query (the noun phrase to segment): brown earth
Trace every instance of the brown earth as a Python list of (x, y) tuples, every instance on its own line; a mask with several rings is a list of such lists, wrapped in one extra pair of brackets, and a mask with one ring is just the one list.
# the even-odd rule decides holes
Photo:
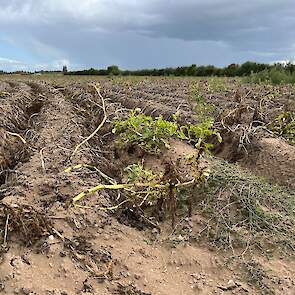
[(254, 149), (249, 153), (248, 157), (244, 161), (244, 166), (254, 171), (258, 175), (266, 177), (278, 183), (283, 184), (295, 188), (295, 147), (288, 144), (282, 140), (277, 138), (261, 138), (257, 143)]
[[(179, 122), (198, 122), (194, 114), (191, 93), (192, 80), (176, 79), (143, 80), (136, 83), (104, 79), (100, 81), (102, 94), (106, 101), (108, 118), (107, 123), (91, 141), (83, 146), (75, 156), (70, 158), (75, 146), (93, 131), (103, 118), (99, 97), (86, 83), (69, 80), (15, 81), (0, 82), (0, 92), (10, 93), (0, 96), (0, 209), (0, 259), (0, 292), (7, 294), (157, 294), (295, 294), (295, 267), (293, 258), (278, 255), (270, 259), (253, 252), (250, 256), (234, 258), (232, 252), (217, 251), (206, 242), (192, 241), (186, 238), (186, 232), (198, 232), (203, 216), (196, 211), (191, 217), (179, 218), (176, 228), (172, 231), (169, 219), (160, 224), (158, 229), (147, 226), (141, 218), (124, 216), (124, 212), (112, 214), (98, 208), (112, 206), (117, 194), (113, 192), (97, 193), (86, 199), (84, 204), (92, 208), (69, 208), (69, 202), (76, 194), (105, 181), (101, 173), (81, 169), (67, 174), (64, 169), (77, 164), (90, 163), (119, 183), (122, 179), (122, 163), (130, 162), (130, 157), (126, 159), (122, 155), (117, 159), (110, 123), (114, 117), (123, 116), (129, 109), (139, 107), (146, 113), (156, 116), (162, 113), (167, 120), (179, 110)], [(275, 138), (262, 130), (248, 130), (250, 142), (245, 143), (246, 153), (239, 150), (240, 139), (249, 118), (254, 115), (254, 109), (249, 108), (245, 113), (229, 126), (234, 132), (227, 130), (229, 143), (221, 146), (216, 150), (216, 154), (230, 160), (240, 162), (258, 174), (269, 177), (275, 182), (294, 186), (294, 149), (282, 139)], [(206, 92), (210, 101), (220, 106), (221, 110), (237, 108), (240, 103), (237, 97), (247, 94), (250, 90), (242, 88), (239, 93), (233, 88), (227, 92), (215, 95)], [(172, 158), (190, 154), (193, 150), (191, 146), (177, 141), (172, 144)], [(285, 94), (290, 90), (282, 89), (280, 93), (271, 103), (279, 110), (287, 107), (292, 99)], [(267, 93), (269, 89), (251, 89), (251, 94), (247, 96), (250, 106), (262, 92)], [(146, 158), (147, 166), (156, 169), (162, 169), (161, 159)], [(19, 134), (26, 142), (19, 137), (11, 134)], [(138, 155), (134, 156), (133, 161), (138, 160)], [(268, 117), (274, 116), (271, 111)]]

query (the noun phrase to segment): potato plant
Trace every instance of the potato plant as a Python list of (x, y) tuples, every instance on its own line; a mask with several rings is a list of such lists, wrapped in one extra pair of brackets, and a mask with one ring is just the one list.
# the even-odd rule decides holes
[(123, 120), (116, 120), (114, 124), (113, 133), (118, 134), (119, 135), (118, 144), (121, 145), (135, 144), (139, 146), (148, 153), (155, 154), (159, 154), (163, 148), (169, 148), (169, 142), (170, 138), (176, 138), (193, 143), (198, 149), (202, 148), (206, 151), (208, 151), (212, 145), (206, 141), (211, 137), (217, 137), (218, 141), (222, 140), (218, 130), (214, 129), (212, 121), (207, 121), (197, 125), (190, 124), (180, 125), (176, 122), (167, 121), (161, 116), (155, 118), (143, 114), (140, 110), (136, 109), (137, 110), (132, 110), (127, 118)]
[(290, 144), (295, 145), (295, 114), (289, 112), (285, 112), (278, 116), (270, 126), (270, 129), (277, 135), (284, 137)]

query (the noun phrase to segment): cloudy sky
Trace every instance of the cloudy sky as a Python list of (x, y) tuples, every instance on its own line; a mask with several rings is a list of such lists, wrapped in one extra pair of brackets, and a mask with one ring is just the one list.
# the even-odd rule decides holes
[(60, 69), (65, 63), (71, 69), (95, 67), (103, 68), (114, 63), (125, 69), (132, 69), (197, 64), (213, 64), (219, 66), (251, 60), (262, 62), (270, 62), (295, 58), (295, 0), (289, 0), (97, 0), (0, 0), (0, 70), (35, 69)]

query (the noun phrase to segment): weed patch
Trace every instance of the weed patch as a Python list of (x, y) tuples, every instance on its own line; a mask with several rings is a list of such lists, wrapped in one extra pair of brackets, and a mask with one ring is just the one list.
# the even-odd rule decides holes
[(291, 84), (295, 83), (295, 74), (288, 71), (281, 69), (273, 68), (269, 70), (268, 69), (257, 73), (252, 74), (244, 78), (245, 81), (249, 83), (253, 83), (257, 84), (262, 83), (278, 85), (279, 84)]

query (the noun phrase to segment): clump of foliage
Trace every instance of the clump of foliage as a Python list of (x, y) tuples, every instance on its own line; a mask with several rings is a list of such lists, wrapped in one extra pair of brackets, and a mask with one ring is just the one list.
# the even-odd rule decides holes
[(207, 179), (209, 172), (207, 169), (200, 169), (199, 162), (196, 158), (191, 157), (191, 158), (187, 160), (188, 169), (190, 169), (191, 174), (189, 179), (183, 180), (183, 176), (178, 173), (177, 165), (171, 163), (165, 167), (165, 172), (157, 172), (147, 169), (146, 170), (142, 164), (133, 164), (128, 166), (124, 169), (127, 179), (126, 183), (130, 186), (128, 189), (128, 203), (138, 208), (143, 212), (152, 215), (155, 210), (163, 213), (170, 212), (172, 217), (172, 222), (174, 222), (177, 207), (186, 210), (184, 211), (191, 210), (192, 194), (192, 190), (199, 184), (204, 183)]
[(120, 203), (108, 208), (102, 207), (96, 209), (107, 211), (114, 211), (121, 208), (128, 209), (138, 213), (147, 221), (152, 225), (157, 227), (158, 226), (146, 217), (146, 213), (155, 218), (155, 212), (160, 212), (165, 216), (167, 212), (171, 213), (172, 221), (173, 226), (175, 223), (175, 219), (178, 202), (186, 202), (190, 211), (191, 195), (184, 197), (184, 193), (192, 190), (198, 185), (206, 181), (209, 174), (209, 170), (199, 167), (199, 161), (197, 154), (187, 159), (187, 164), (191, 175), (187, 175), (185, 181), (178, 173), (177, 167), (178, 163), (167, 162), (163, 173), (145, 169), (142, 164), (134, 164), (127, 166), (124, 170), (126, 174), (126, 178), (124, 182), (120, 184), (114, 183), (109, 185), (101, 184), (84, 191), (75, 196), (71, 201), (74, 206), (80, 207), (79, 203), (86, 197), (102, 190), (122, 190), (122, 195), (116, 200)]
[(287, 188), (276, 185), (272, 185), (265, 180), (257, 177), (249, 172), (244, 171), (236, 165), (227, 163), (219, 160), (211, 169), (211, 173), (207, 182), (203, 189), (206, 198), (201, 205), (203, 214), (209, 218), (204, 228), (200, 233), (200, 237), (206, 235), (213, 244), (219, 247), (244, 248), (245, 251), (255, 245), (262, 250), (271, 251), (274, 246), (280, 246), (284, 249), (295, 250), (295, 193)]
[[(147, 169), (141, 164), (133, 164), (128, 166), (124, 169), (125, 177), (121, 183), (117, 183), (105, 175), (101, 174), (109, 181), (111, 180), (111, 184), (99, 184), (80, 193), (72, 198), (72, 204), (77, 207), (80, 207), (79, 203), (87, 197), (102, 190), (117, 190), (122, 192), (116, 200), (116, 205), (109, 207), (96, 207), (97, 209), (105, 211), (115, 211), (119, 209), (127, 210), (131, 211), (135, 214), (139, 214), (146, 221), (156, 227), (158, 226), (150, 220), (147, 216), (153, 219), (159, 220), (166, 216), (166, 213), (171, 213), (172, 225), (175, 224), (176, 211), (179, 207), (191, 211), (191, 207), (193, 194), (191, 192), (200, 184), (206, 181), (210, 172), (209, 170), (199, 166), (199, 157), (204, 151), (200, 150), (184, 158), (180, 158), (176, 161), (170, 160), (163, 161), (163, 170), (155, 171)], [(87, 165), (77, 165), (65, 170), (70, 173), (73, 169), (78, 169), (83, 167), (88, 168), (93, 168), (93, 166)], [(179, 173), (185, 171), (185, 174)]]
[(124, 120), (116, 120), (114, 124), (113, 133), (119, 134), (119, 139), (118, 143), (122, 145), (135, 144), (139, 146), (146, 151), (153, 154), (159, 154), (163, 148), (169, 148), (169, 139), (173, 137), (195, 143), (197, 148), (203, 148), (206, 152), (213, 146), (205, 141), (210, 137), (215, 136), (221, 141), (219, 131), (213, 128), (213, 122), (209, 121), (196, 125), (190, 124), (180, 125), (176, 122), (171, 122), (166, 120), (161, 116), (155, 118), (142, 114), (139, 108), (135, 110), (132, 110), (128, 117)]
[(130, 198), (132, 198), (135, 203), (139, 206), (146, 205), (150, 206), (154, 205), (157, 200), (163, 197), (167, 188), (164, 184), (163, 187), (154, 186), (153, 184), (161, 183), (163, 175), (160, 173), (156, 173), (151, 170), (147, 169), (146, 170), (142, 164), (134, 164), (127, 166), (124, 170), (127, 175), (127, 183), (129, 184), (148, 183), (152, 184), (150, 186), (142, 188), (135, 188), (131, 190), (131, 194)]
[(212, 122), (212, 125), (214, 120), (214, 115), (216, 111), (216, 109), (214, 105), (207, 102), (206, 100), (201, 93), (199, 84), (197, 84), (197, 86), (193, 89), (193, 93), (196, 104), (194, 111), (195, 111), (198, 122), (202, 123), (203, 122)]
[(290, 144), (295, 145), (295, 114), (288, 112), (287, 112), (280, 115), (271, 123), (270, 128), (276, 135), (284, 137)]
[(163, 147), (169, 148), (169, 139), (176, 134), (178, 128), (176, 123), (167, 121), (161, 116), (156, 119), (152, 118), (151, 116), (147, 116), (141, 113), (139, 109), (131, 111), (129, 116), (124, 120), (116, 120), (114, 126), (113, 133), (119, 134), (119, 143), (123, 145), (136, 143), (145, 150), (152, 153), (159, 153)]
[(246, 83), (247, 82), (254, 83), (258, 84), (263, 83), (278, 85), (279, 84), (294, 84), (295, 82), (295, 73), (280, 67), (275, 67), (270, 69), (269, 69), (256, 73), (254, 73), (245, 78)]
[(118, 66), (114, 65), (110, 66), (107, 68), (107, 71), (108, 75), (118, 75), (120, 74), (120, 70)]
[(128, 166), (123, 170), (127, 173), (127, 183), (141, 183), (148, 182), (159, 181), (160, 178), (161, 180), (162, 174), (156, 174), (151, 170), (144, 169), (143, 165), (141, 164), (132, 164)]
[(0, 92), (0, 98), (4, 98), (10, 95), (8, 92)]
[(213, 93), (223, 93), (227, 91), (227, 87), (225, 83), (225, 79), (217, 77), (209, 77), (208, 80), (208, 90)]

